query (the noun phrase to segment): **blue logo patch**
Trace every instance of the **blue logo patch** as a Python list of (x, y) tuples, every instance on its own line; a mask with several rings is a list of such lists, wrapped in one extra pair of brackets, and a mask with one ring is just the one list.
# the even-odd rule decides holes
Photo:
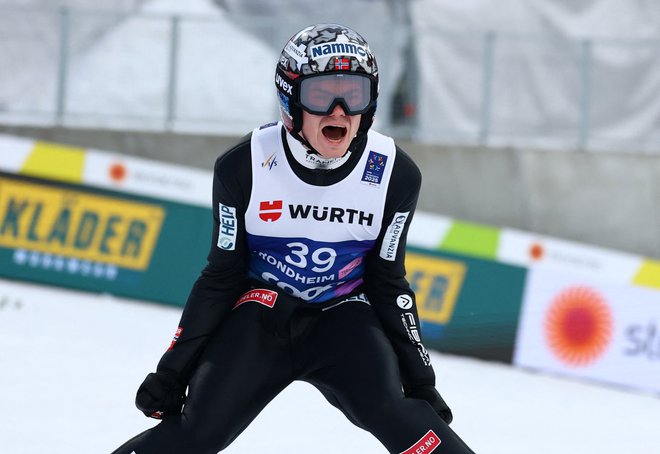
[(362, 178), (362, 181), (371, 184), (380, 184), (383, 174), (387, 159), (387, 156), (381, 154), (374, 151), (370, 151), (369, 154)]

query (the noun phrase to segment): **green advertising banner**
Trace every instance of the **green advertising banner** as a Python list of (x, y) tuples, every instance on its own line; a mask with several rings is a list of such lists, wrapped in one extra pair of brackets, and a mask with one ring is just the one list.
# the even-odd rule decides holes
[[(185, 304), (190, 288), (204, 266), (211, 239), (211, 209), (203, 207), (70, 183), (57, 182), (31, 177), (0, 173), (0, 276), (180, 306)], [(491, 260), (424, 248), (409, 247), (406, 265), (410, 282), (417, 295), (418, 308), (424, 324), (424, 334), (427, 347), (445, 352), (507, 362), (511, 362), (526, 273), (526, 268), (495, 262)]]
[(527, 270), (521, 267), (499, 263), (488, 260), (409, 246), (406, 263), (407, 277), (417, 297), (417, 306), (423, 322), (424, 341), (426, 346), (443, 352), (511, 363), (512, 359)]
[(204, 265), (210, 243), (211, 229), (211, 210), (175, 202), (91, 188), (86, 186), (0, 173), (0, 276), (95, 292), (108, 293), (129, 298), (150, 300), (176, 305), (185, 304), (189, 289)]

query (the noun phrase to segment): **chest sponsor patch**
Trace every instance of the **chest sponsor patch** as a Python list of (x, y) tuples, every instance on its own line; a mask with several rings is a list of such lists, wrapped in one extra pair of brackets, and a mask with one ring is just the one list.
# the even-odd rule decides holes
[(259, 207), (259, 215), (260, 219), (266, 222), (275, 222), (281, 217), (282, 213), (283, 204), (282, 200), (277, 200), (273, 201), (264, 201), (260, 202)]
[(361, 181), (369, 184), (376, 185), (380, 184), (383, 176), (387, 160), (387, 156), (370, 150)]

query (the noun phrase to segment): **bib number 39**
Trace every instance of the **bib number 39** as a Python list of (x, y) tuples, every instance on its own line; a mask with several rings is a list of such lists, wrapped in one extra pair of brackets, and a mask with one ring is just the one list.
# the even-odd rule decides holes
[[(334, 264), (337, 253), (333, 248), (323, 247), (313, 251), (311, 255), (311, 259), (314, 265), (311, 269), (315, 272), (321, 273), (331, 269)], [(298, 242), (293, 242), (287, 244), (291, 251), (285, 258), (286, 262), (299, 268), (306, 269), (308, 265), (307, 258), (309, 254), (309, 248), (306, 244)]]
[[(307, 244), (299, 242), (292, 242), (287, 244), (289, 248), (289, 253), (284, 257), (285, 263), (302, 270), (307, 270), (309, 269), (315, 273), (324, 273), (331, 269), (334, 265), (337, 254), (334, 249), (327, 247), (322, 247), (311, 251)], [(333, 287), (333, 285), (324, 285), (301, 290), (293, 286), (291, 283), (282, 281), (278, 277), (267, 271), (262, 273), (262, 278), (266, 281), (275, 284), (291, 295), (307, 301), (312, 300), (324, 292)], [(292, 269), (290, 273), (294, 273), (292, 281), (301, 280), (304, 282), (320, 282), (324, 276), (310, 276), (306, 277), (299, 274)], [(325, 276), (332, 279), (333, 275)], [(290, 275), (286, 271), (285, 275)]]

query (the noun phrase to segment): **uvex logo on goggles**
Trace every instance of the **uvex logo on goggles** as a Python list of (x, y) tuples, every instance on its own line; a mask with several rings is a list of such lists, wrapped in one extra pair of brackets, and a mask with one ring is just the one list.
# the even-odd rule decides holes
[(372, 80), (364, 75), (352, 73), (329, 73), (318, 76), (314, 76), (303, 79), (300, 83), (300, 105), (310, 113), (318, 115), (329, 115), (337, 104), (342, 106), (346, 114), (353, 115), (365, 113), (373, 104), (372, 95)]

